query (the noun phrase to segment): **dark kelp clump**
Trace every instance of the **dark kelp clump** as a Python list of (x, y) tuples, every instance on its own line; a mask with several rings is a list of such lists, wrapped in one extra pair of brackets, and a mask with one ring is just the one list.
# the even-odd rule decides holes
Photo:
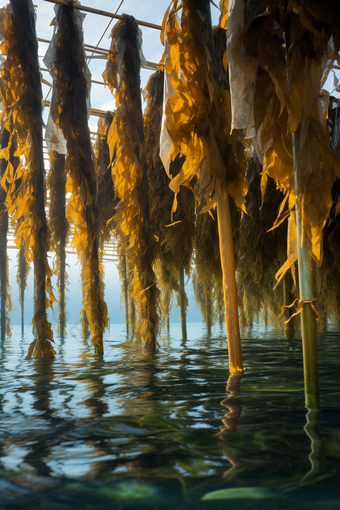
[(118, 22), (113, 29), (111, 35), (112, 39), (109, 59), (103, 76), (104, 80), (115, 94), (117, 112), (112, 122), (108, 135), (111, 160), (116, 153), (112, 168), (112, 174), (116, 193), (120, 200), (115, 217), (123, 238), (128, 243), (126, 253), (128, 265), (133, 271), (132, 291), (131, 295), (138, 310), (138, 321), (135, 336), (144, 340), (146, 346), (150, 349), (156, 348), (156, 338), (158, 327), (158, 315), (157, 311), (158, 293), (153, 266), (155, 241), (150, 228), (150, 216), (148, 198), (148, 186), (143, 148), (143, 126), (140, 84), (140, 62), (138, 40), (141, 36), (136, 20), (130, 16), (124, 15), (124, 19)]
[(81, 24), (81, 16), (78, 12), (68, 7), (60, 6), (56, 9), (56, 23), (54, 36), (52, 42), (55, 46), (55, 59), (50, 61), (50, 70), (53, 80), (53, 90), (50, 113), (53, 121), (61, 131), (66, 141), (67, 147), (67, 153), (65, 165), (68, 176), (66, 190), (71, 194), (67, 206), (67, 219), (73, 228), (73, 235), (71, 243), (77, 252), (82, 265), (83, 291), (83, 310), (87, 318), (92, 337), (92, 342), (99, 353), (103, 351), (103, 332), (107, 322), (107, 307), (101, 296), (100, 284), (98, 250), (99, 237), (98, 230), (96, 194), (96, 174), (92, 154), (92, 150), (88, 120), (88, 105), (89, 89), (88, 70), (86, 65)]

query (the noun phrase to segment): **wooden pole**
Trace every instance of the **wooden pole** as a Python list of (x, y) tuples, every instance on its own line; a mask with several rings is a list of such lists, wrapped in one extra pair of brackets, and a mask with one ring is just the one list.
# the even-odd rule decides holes
[[(314, 299), (313, 277), (310, 262), (309, 250), (307, 243), (307, 236), (303, 232), (301, 209), (302, 186), (299, 177), (300, 133), (300, 127), (296, 132), (292, 134), (292, 145), (294, 172), (294, 180), (296, 203), (295, 207), (296, 211), (297, 242), (298, 248), (298, 266), (299, 282), (300, 302), (315, 300)], [(302, 338), (304, 373), (305, 396), (306, 406), (310, 408), (320, 407), (319, 390), (318, 363), (316, 317), (310, 303), (304, 303), (301, 315)]]
[(220, 255), (223, 274), (223, 283), (225, 307), (226, 328), (228, 345), (229, 361), (229, 369), (231, 374), (243, 373), (243, 369), (238, 314), (237, 289), (236, 284), (234, 251), (231, 222), (228, 190), (226, 185), (220, 189), (217, 205), (218, 227), (220, 246)]
[[(44, 0), (46, 1), (55, 4), (63, 5), (71, 8), (91, 13), (97, 14), (103, 16), (117, 19), (122, 20), (124, 16), (99, 9), (97, 9), (79, 4), (71, 0)], [(138, 25), (159, 30), (163, 28), (159, 25), (139, 20), (136, 20)]]

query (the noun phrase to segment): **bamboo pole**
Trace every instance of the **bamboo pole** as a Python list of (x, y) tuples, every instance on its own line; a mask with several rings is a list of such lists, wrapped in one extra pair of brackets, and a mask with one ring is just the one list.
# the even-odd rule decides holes
[[(71, 0), (44, 0), (46, 1), (55, 4), (63, 5), (71, 8), (91, 13), (97, 14), (103, 16), (117, 19), (122, 20), (124, 16), (121, 15), (98, 9), (82, 5), (76, 3)], [(138, 25), (159, 30), (161, 30), (161, 25), (159, 25), (139, 20), (136, 20)]]
[(220, 189), (217, 205), (218, 226), (220, 245), (220, 255), (223, 274), (223, 283), (225, 307), (226, 328), (228, 345), (229, 361), (229, 369), (231, 374), (243, 373), (243, 369), (239, 326), (236, 279), (235, 274), (235, 267), (234, 250), (232, 232), (228, 190), (226, 185)]
[(182, 265), (180, 273), (180, 302), (181, 320), (182, 336), (182, 340), (187, 340), (187, 335), (186, 314), (186, 300), (184, 276), (184, 265)]
[[(300, 301), (314, 301), (313, 277), (310, 262), (309, 250), (307, 243), (307, 236), (303, 232), (301, 212), (301, 204), (302, 188), (299, 176), (299, 170), (298, 165), (300, 150), (300, 129), (298, 128), (296, 132), (292, 134), (292, 143), (294, 174), (294, 180), (296, 203), (296, 220), (297, 234), (298, 256), (298, 267), (299, 283)], [(306, 406), (310, 408), (320, 407), (319, 390), (318, 363), (316, 317), (310, 303), (304, 303), (301, 315), (303, 357), (304, 373), (305, 396)]]

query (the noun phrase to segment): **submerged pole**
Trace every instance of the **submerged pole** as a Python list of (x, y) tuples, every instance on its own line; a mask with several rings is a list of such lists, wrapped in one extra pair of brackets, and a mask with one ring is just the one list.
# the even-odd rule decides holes
[(303, 304), (303, 309), (301, 315), (302, 338), (304, 377), (305, 395), (306, 407), (313, 408), (320, 406), (319, 391), (318, 362), (316, 317), (311, 305), (305, 301), (314, 301), (313, 277), (310, 263), (310, 259), (306, 235), (303, 231), (301, 211), (301, 183), (299, 177), (299, 169), (298, 165), (300, 150), (300, 127), (292, 135), (292, 144), (294, 175), (294, 180), (296, 203), (296, 222), (297, 234), (298, 256), (298, 266), (299, 284), (300, 300)]
[(226, 328), (228, 345), (229, 361), (229, 369), (231, 374), (243, 373), (243, 369), (241, 347), (238, 312), (237, 289), (236, 285), (234, 252), (228, 190), (225, 184), (219, 191), (219, 195), (217, 204), (218, 226), (220, 249), (220, 254), (223, 277), (223, 284), (225, 307)]

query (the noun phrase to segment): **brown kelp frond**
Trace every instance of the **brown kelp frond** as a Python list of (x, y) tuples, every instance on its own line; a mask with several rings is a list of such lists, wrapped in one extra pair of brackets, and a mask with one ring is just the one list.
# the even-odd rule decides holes
[(145, 163), (143, 155), (143, 127), (139, 72), (140, 71), (139, 40), (141, 34), (136, 21), (133, 17), (124, 15), (123, 19), (116, 24), (111, 33), (112, 39), (110, 56), (103, 77), (113, 92), (114, 88), (117, 111), (108, 133), (108, 139), (111, 160), (116, 156), (112, 166), (112, 175), (116, 193), (120, 199), (115, 218), (122, 236), (128, 238), (128, 249), (126, 253), (129, 267), (133, 269), (133, 288), (132, 297), (139, 314), (136, 335), (144, 340), (146, 346), (151, 349), (155, 349), (158, 324), (157, 304), (158, 298), (155, 275), (152, 267), (154, 259), (154, 247), (155, 241), (150, 228), (150, 216), (148, 198), (148, 186)]
[(24, 300), (25, 290), (27, 290), (27, 280), (30, 269), (30, 266), (26, 258), (25, 253), (25, 247), (22, 241), (22, 245), (19, 248), (17, 255), (17, 269), (16, 282), (19, 288), (19, 299), (21, 311), (21, 316), (23, 321), (24, 313)]
[(103, 251), (104, 247), (104, 243), (109, 242), (115, 224), (113, 219), (115, 214), (115, 208), (118, 202), (115, 191), (112, 179), (112, 173), (109, 147), (107, 139), (109, 130), (115, 114), (108, 111), (105, 117), (101, 117), (98, 122), (98, 133), (94, 149), (96, 160), (97, 184), (98, 223), (100, 243), (100, 250)]
[[(71, 242), (77, 252), (82, 265), (84, 297), (83, 304), (92, 334), (92, 342), (100, 352), (103, 347), (102, 342), (103, 332), (107, 322), (107, 310), (105, 302), (101, 299), (98, 254), (98, 235), (96, 193), (96, 175), (92, 155), (92, 151), (89, 128), (87, 121), (89, 110), (88, 99), (89, 95), (88, 70), (86, 66), (81, 25), (82, 15), (68, 7), (60, 6), (56, 8), (56, 22), (55, 31), (49, 51), (54, 58), (49, 58), (48, 63), (54, 84), (50, 113), (53, 121), (61, 131), (67, 143), (66, 171), (68, 176), (66, 190), (71, 194), (67, 207), (67, 219), (74, 229), (73, 237)], [(64, 79), (67, 74), (68, 80)]]
[[(255, 160), (249, 164), (247, 175), (249, 186), (246, 202), (247, 214), (241, 220), (239, 236), (237, 275), (238, 291), (243, 304), (241, 311), (241, 320), (246, 324), (251, 324), (256, 316), (260, 316), (264, 310), (269, 312), (271, 321), (275, 322), (280, 313), (280, 309), (284, 300), (281, 288), (277, 288), (273, 291), (275, 284), (274, 276), (283, 264), (287, 256), (286, 249), (287, 227), (285, 223), (270, 231), (278, 213), (282, 199), (282, 192), (276, 188), (274, 180), (270, 178), (262, 201), (261, 198), (261, 167), (259, 161)], [(292, 287), (293, 280), (290, 285), (291, 301), (283, 303), (287, 305), (294, 300), (296, 292)]]
[[(6, 202), (8, 210), (16, 225), (15, 237), (17, 246), (25, 245), (25, 255), (29, 261), (34, 261), (35, 275), (35, 311), (33, 322), (36, 338), (29, 348), (28, 358), (32, 355), (37, 358), (53, 358), (55, 353), (51, 343), (53, 339), (50, 323), (47, 321), (46, 306), (52, 306), (54, 299), (50, 280), (51, 274), (47, 258), (48, 241), (44, 202), (44, 170), (42, 144), (42, 96), (38, 58), (38, 44), (35, 31), (35, 16), (32, 2), (20, 3), (13, 0), (10, 5), (0, 10), (1, 42), (1, 51), (5, 58), (0, 71), (0, 94), (4, 109), (0, 117), (7, 130), (13, 122), (8, 148), (1, 155), (9, 162), (1, 184), (6, 178), (9, 183)], [(9, 149), (16, 136), (19, 145), (14, 156), (20, 157), (20, 163), (16, 170), (9, 160)], [(16, 186), (16, 180), (21, 179), (20, 186)], [(49, 299), (46, 299), (46, 290), (49, 294)]]
[[(332, 54), (329, 42), (331, 34), (338, 32), (334, 22), (327, 24), (326, 19), (334, 9), (329, 1), (322, 12), (312, 8), (303, 1), (289, 1), (287, 13), (291, 13), (291, 32), (287, 31), (284, 3), (265, 0), (252, 4), (242, 0), (233, 4), (229, 13), (228, 28), (228, 52), (233, 116), (232, 129), (244, 129), (246, 137), (251, 139), (263, 163), (262, 190), (263, 194), (269, 177), (275, 179), (278, 188), (285, 192), (280, 213), (285, 209), (292, 211), (295, 205), (295, 195), (292, 156), (291, 134), (300, 128), (300, 139), (298, 167), (303, 191), (298, 198), (301, 208), (303, 230), (308, 239), (310, 253), (317, 265), (322, 263), (322, 229), (330, 211), (332, 182), (339, 171), (339, 164), (329, 148), (329, 142), (319, 98), (325, 59)], [(290, 38), (288, 58), (286, 54), (287, 37)], [(290, 231), (295, 236), (293, 227)]]
[[(155, 248), (155, 258), (157, 262), (157, 275), (159, 279), (160, 286), (163, 290), (160, 302), (163, 325), (168, 321), (172, 299), (172, 292), (176, 291), (178, 306), (182, 304), (181, 315), (182, 325), (185, 329), (185, 315), (188, 304), (187, 297), (183, 296), (184, 290), (179, 284), (183, 270), (190, 276), (193, 245), (195, 199), (191, 189), (183, 187), (177, 205), (177, 209), (172, 221), (171, 211), (173, 202), (173, 193), (169, 187), (170, 179), (166, 174), (160, 156), (160, 138), (163, 104), (164, 71), (159, 71), (150, 76), (146, 89), (146, 96), (147, 106), (144, 117), (145, 145), (145, 154), (147, 166), (149, 189), (150, 219), (153, 233), (157, 241)], [(170, 166), (172, 175), (178, 175), (183, 165), (184, 157), (177, 156)]]
[[(200, 305), (201, 312), (203, 319), (207, 326), (209, 335), (211, 331), (211, 327), (215, 322), (217, 318), (217, 308), (214, 307), (218, 285), (222, 278), (222, 274), (219, 247), (218, 228), (216, 214), (214, 210), (209, 214), (203, 214), (199, 212), (196, 216), (196, 220), (194, 242), (194, 266), (193, 285), (196, 302)], [(201, 204), (201, 209), (205, 201), (202, 199)]]
[(66, 268), (66, 255), (65, 251), (67, 242), (68, 232), (68, 222), (66, 218), (66, 183), (67, 177), (65, 169), (65, 154), (59, 154), (56, 150), (51, 150), (49, 155), (50, 165), (50, 170), (47, 179), (47, 187), (49, 191), (50, 200), (49, 211), (49, 223), (51, 248), (55, 253), (54, 271), (57, 276), (58, 304), (59, 308), (58, 319), (58, 332), (62, 338), (65, 332), (66, 324), (65, 292), (67, 287), (68, 279)]

